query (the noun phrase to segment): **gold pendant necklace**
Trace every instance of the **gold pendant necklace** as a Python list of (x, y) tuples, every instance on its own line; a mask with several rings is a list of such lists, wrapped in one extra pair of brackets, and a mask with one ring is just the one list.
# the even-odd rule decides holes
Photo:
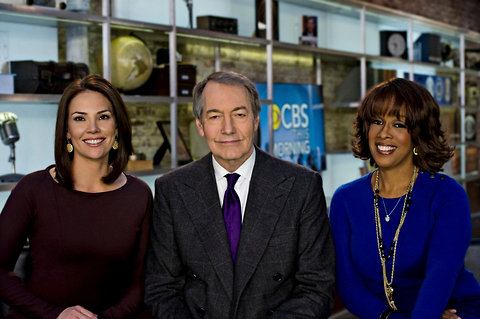
[[(393, 295), (394, 291), (393, 286), (395, 260), (398, 238), (406, 216), (411, 204), (412, 190), (417, 171), (417, 169), (414, 165), (413, 173), (407, 189), (405, 199), (399, 224), (387, 255), (385, 252), (385, 247), (383, 241), (380, 218), (378, 201), (379, 197), (379, 185), (380, 173), (378, 168), (376, 171), (375, 187), (374, 196), (374, 204), (375, 220), (377, 244), (382, 267), (384, 291), (389, 305), (393, 310), (398, 310), (394, 302)], [(386, 263), (390, 258), (392, 256), (392, 267), (389, 281), (386, 270)]]

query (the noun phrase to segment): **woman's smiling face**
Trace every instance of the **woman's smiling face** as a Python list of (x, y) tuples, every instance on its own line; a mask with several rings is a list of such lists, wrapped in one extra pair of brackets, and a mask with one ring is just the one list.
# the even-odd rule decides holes
[(98, 92), (90, 91), (86, 91), (79, 94), (72, 99), (69, 106), (67, 138), (70, 138), (74, 147), (74, 161), (82, 159), (108, 161), (108, 156), (114, 142), (116, 134), (116, 123), (111, 104), (107, 98)]
[(409, 168), (413, 166), (413, 146), (412, 139), (405, 122), (405, 117), (401, 115), (397, 118), (396, 116), (388, 114), (383, 115), (379, 115), (372, 120), (369, 126), (368, 137), (370, 151), (374, 160), (379, 167), (383, 169), (390, 169), (400, 167), (407, 167)]

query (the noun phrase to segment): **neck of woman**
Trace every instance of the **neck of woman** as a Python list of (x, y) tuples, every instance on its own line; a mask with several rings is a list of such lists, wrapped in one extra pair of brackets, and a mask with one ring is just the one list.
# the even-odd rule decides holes
[(411, 180), (414, 169), (414, 165), (413, 164), (401, 169), (385, 169), (379, 168), (376, 174), (380, 174), (379, 177), (379, 184), (380, 196), (387, 198), (397, 198), (403, 196), (407, 191), (409, 184)]
[(102, 177), (107, 175), (111, 168), (109, 166), (107, 161), (97, 161), (85, 160), (74, 158), (72, 165), (72, 170), (73, 188), (79, 191), (95, 193), (96, 192), (103, 192), (109, 190), (111, 186), (106, 184), (102, 181)]

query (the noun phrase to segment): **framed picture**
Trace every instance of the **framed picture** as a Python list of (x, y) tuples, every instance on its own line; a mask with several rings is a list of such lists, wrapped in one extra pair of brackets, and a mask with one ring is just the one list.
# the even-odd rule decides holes
[[(159, 166), (167, 151), (167, 150), (171, 152), (171, 148), (170, 125), (170, 121), (157, 121), (157, 126), (159, 129), (163, 139), (163, 142), (155, 154), (153, 158), (153, 166)], [(189, 149), (179, 129), (177, 129), (177, 157), (179, 165), (183, 165), (188, 163), (192, 161), (192, 157)]]
[(305, 45), (313, 46), (316, 47), (317, 45), (317, 17), (315, 16), (311, 16), (303, 15), (302, 18), (302, 33), (300, 37), (300, 44)]

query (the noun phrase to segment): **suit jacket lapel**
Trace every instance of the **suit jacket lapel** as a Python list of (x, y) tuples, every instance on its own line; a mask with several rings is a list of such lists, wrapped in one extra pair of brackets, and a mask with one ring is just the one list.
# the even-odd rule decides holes
[(211, 153), (202, 159), (198, 160), (198, 175), (192, 176), (187, 180), (184, 181), (185, 188), (180, 195), (186, 206), (197, 232), (206, 252), (210, 259), (211, 263), (230, 298), (232, 298), (233, 284), (233, 264), (224, 221), (218, 197), (218, 193), (214, 176), (211, 160)]
[(240, 296), (242, 292), (256, 268), (267, 246), (281, 212), (294, 181), (294, 177), (285, 178), (282, 173), (274, 168), (269, 166), (268, 162), (271, 157), (262, 151), (257, 149), (256, 160), (250, 184), (249, 192), (245, 214), (242, 226), (239, 248), (237, 255), (237, 263), (235, 267), (234, 288), (235, 296)]

